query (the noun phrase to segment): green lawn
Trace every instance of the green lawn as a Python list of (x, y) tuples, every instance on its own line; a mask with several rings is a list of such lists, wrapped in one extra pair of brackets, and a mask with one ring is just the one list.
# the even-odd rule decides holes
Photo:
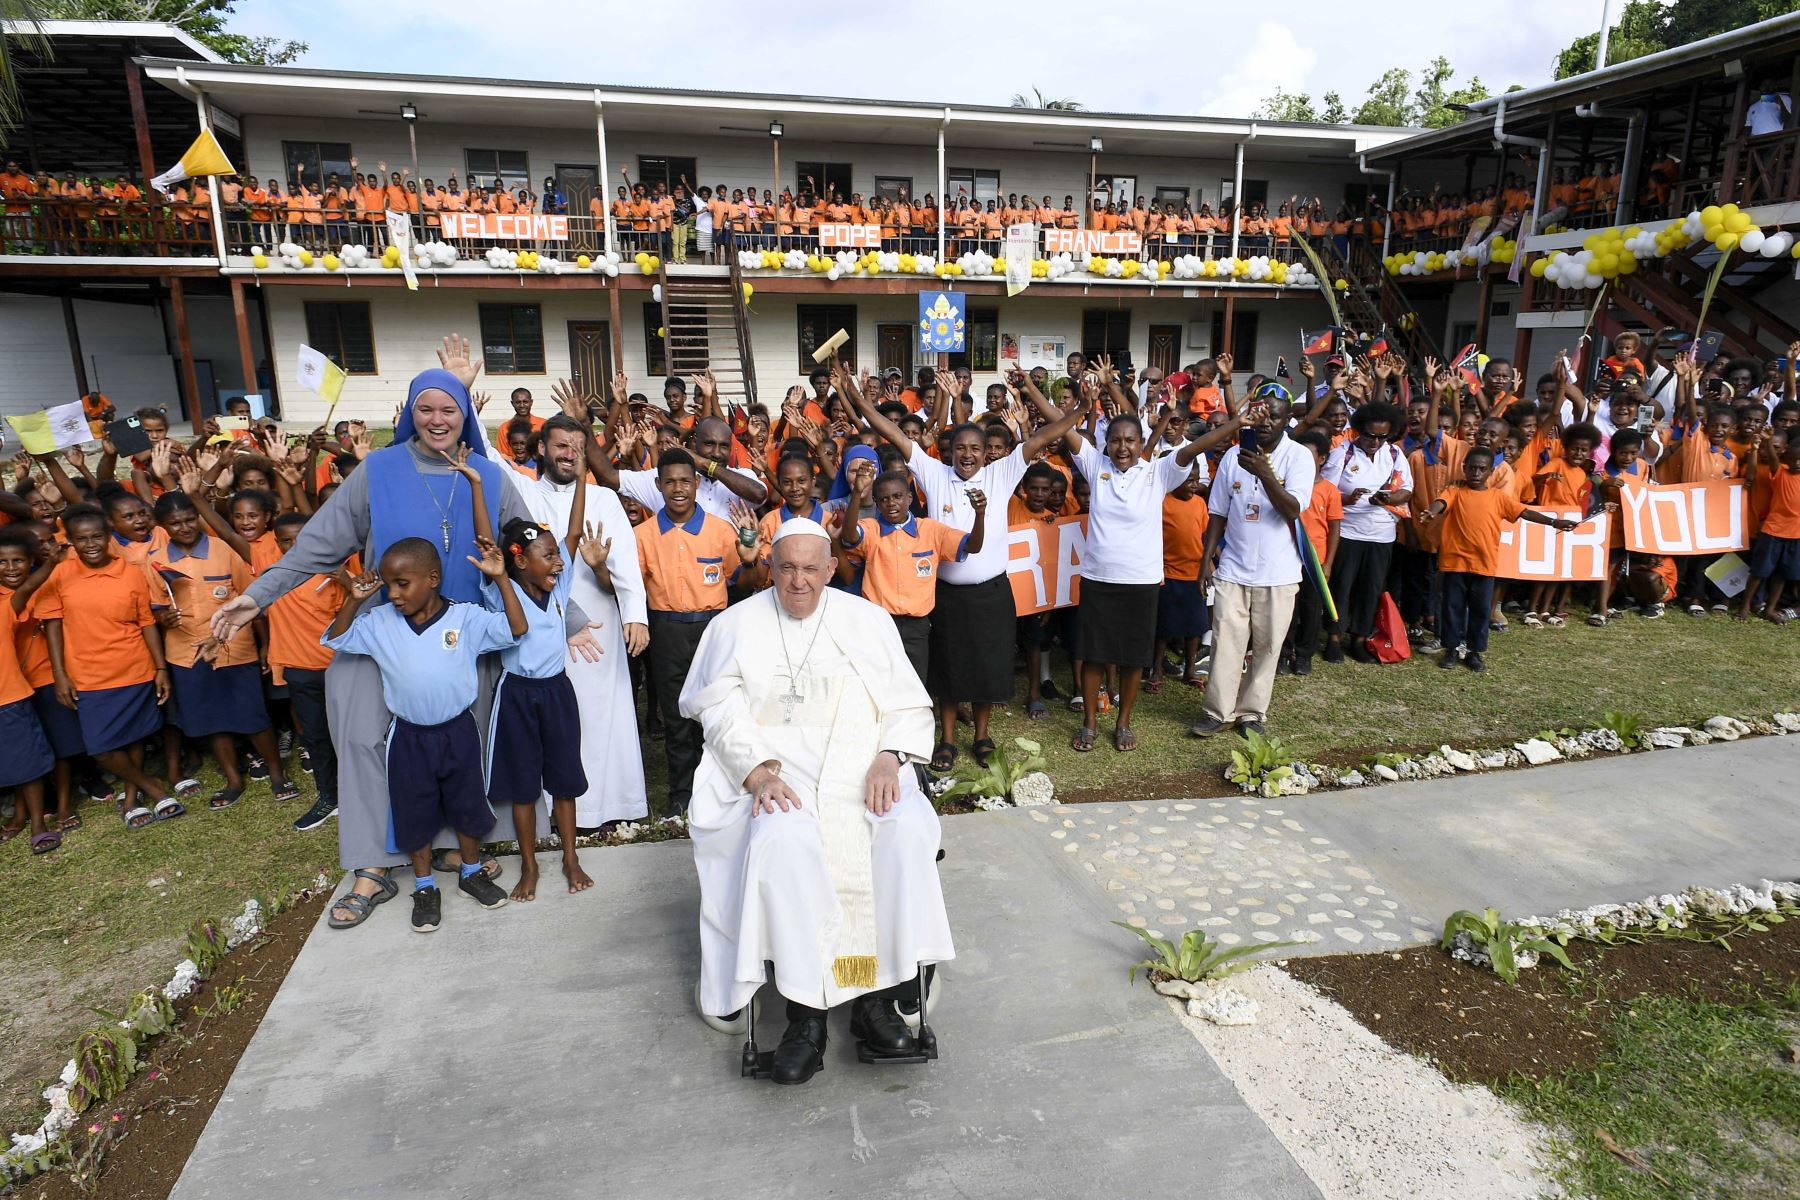
[[(112, 815), (89, 805), (85, 825), (55, 854), (33, 859), (22, 837), (0, 848), (0, 1053), (7, 1065), (0, 1079), (0, 1116), (21, 1114), (30, 1104), (33, 1083), (59, 1069), (72, 1036), (94, 1021), (89, 1006), (114, 1007), (134, 988), (166, 980), (189, 926), (202, 916), (230, 916), (250, 895), (288, 893), (337, 865), (334, 825), (299, 835), (288, 825), (313, 797), (277, 807), (260, 784), (234, 809), (214, 815), (203, 808), (133, 835)], [(1768, 625), (1673, 615), (1657, 623), (1628, 619), (1605, 629), (1517, 630), (1495, 638), (1487, 675), (1442, 671), (1425, 659), (1384, 668), (1320, 665), (1308, 679), (1280, 678), (1270, 728), (1308, 758), (1351, 758), (1394, 747), (1499, 745), (1551, 726), (1593, 724), (1606, 709), (1640, 713), (1655, 723), (1694, 723), (1716, 714), (1764, 714), (1800, 706), (1800, 635)], [(1146, 697), (1134, 722), (1142, 748), (1133, 754), (1116, 753), (1104, 738), (1096, 751), (1078, 756), (1068, 746), (1079, 719), (1060, 705), (1044, 723), (1025, 720), (1022, 700), (996, 720), (996, 737), (1039, 736), (1059, 788), (1180, 795), (1217, 780), (1232, 739), (1194, 741), (1184, 731), (1199, 712), (1201, 692), (1175, 683), (1162, 696)], [(651, 792), (662, 789), (662, 746), (647, 747)]]

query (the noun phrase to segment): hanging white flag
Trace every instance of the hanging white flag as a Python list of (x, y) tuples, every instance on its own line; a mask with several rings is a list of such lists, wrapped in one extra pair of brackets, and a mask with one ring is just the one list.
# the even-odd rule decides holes
[(390, 242), (399, 252), (400, 264), (408, 289), (416, 291), (418, 287), (414, 254), (414, 243), (409, 212), (402, 211), (387, 211), (386, 218)]
[(1016, 296), (1028, 287), (1032, 279), (1032, 266), (1036, 253), (1037, 238), (1035, 223), (1025, 223), (1008, 226), (1005, 247), (1007, 292), (1009, 297)]

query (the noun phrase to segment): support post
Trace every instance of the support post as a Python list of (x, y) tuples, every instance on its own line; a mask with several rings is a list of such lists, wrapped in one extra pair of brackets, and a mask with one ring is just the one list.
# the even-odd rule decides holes
[[(231, 276), (230, 287), (245, 393), (254, 393), (259, 391), (253, 347), (249, 328), (243, 282), (241, 276)], [(265, 412), (269, 398), (265, 397)]]
[[(1244, 145), (1241, 141), (1236, 144), (1235, 157), (1233, 195), (1233, 214), (1230, 243), (1230, 257), (1234, 259), (1238, 257), (1242, 210), (1242, 200), (1244, 157)], [(1230, 327), (1231, 302), (1228, 297), (1226, 325), (1228, 332)]]
[(78, 324), (71, 295), (65, 292), (61, 297), (61, 303), (76, 382), (80, 395), (86, 396), (90, 390), (81, 343)]
[(1483, 266), (1478, 295), (1478, 310), (1474, 341), (1478, 347), (1486, 346), (1492, 303), (1493, 279), (1491, 266)]
[[(623, 360), (623, 340), (620, 295), (620, 277), (615, 276), (606, 280), (610, 317), (610, 329), (613, 352), (613, 364), (615, 372), (625, 372), (625, 366)], [(611, 381), (607, 380), (604, 385), (609, 388)]]
[(198, 389), (197, 375), (194, 363), (183, 281), (179, 276), (169, 278), (170, 297), (174, 317), (183, 395), (189, 410), (192, 427), (196, 434), (201, 433), (206, 416), (202, 410)]
[[(610, 255), (615, 251), (616, 232), (612, 206), (608, 194), (612, 186), (610, 182), (607, 141), (603, 107), (600, 94), (596, 89), (595, 95), (596, 127), (600, 176), (599, 196), (602, 206), (604, 237), (603, 250)], [(617, 335), (615, 319), (615, 340)], [(614, 303), (616, 313), (616, 295)]]
[(951, 118), (951, 110), (946, 108), (937, 134), (937, 184), (936, 201), (938, 209), (937, 232), (937, 261), (944, 262), (946, 249), (947, 194), (946, 153), (945, 130)]
[(1224, 318), (1222, 324), (1222, 335), (1223, 347), (1217, 346), (1212, 347), (1212, 356), (1215, 360), (1221, 353), (1231, 353), (1233, 344), (1235, 296), (1228, 293), (1225, 298)]
[(146, 182), (158, 174), (155, 168), (146, 110), (141, 83), (140, 70), (136, 63), (128, 59), (124, 66), (126, 84), (141, 173)]

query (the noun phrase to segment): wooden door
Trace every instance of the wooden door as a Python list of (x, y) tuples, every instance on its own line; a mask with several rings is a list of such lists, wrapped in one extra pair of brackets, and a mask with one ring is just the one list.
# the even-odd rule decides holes
[(591, 405), (598, 403), (603, 409), (608, 402), (607, 390), (612, 371), (610, 360), (611, 344), (609, 323), (602, 321), (569, 321), (568, 328), (571, 371), (569, 376), (580, 393)]
[(879, 370), (884, 373), (891, 367), (900, 369), (908, 387), (913, 384), (912, 357), (915, 334), (913, 326), (904, 324), (879, 324), (878, 329), (878, 354)]
[(555, 166), (557, 184), (563, 195), (570, 221), (568, 249), (570, 254), (597, 253), (604, 249), (604, 222), (592, 220), (588, 206), (596, 193), (599, 183), (597, 169), (590, 165), (559, 164)]
[(1164, 377), (1178, 370), (1178, 364), (1182, 327), (1177, 325), (1152, 325), (1149, 329), (1148, 366), (1162, 372)]

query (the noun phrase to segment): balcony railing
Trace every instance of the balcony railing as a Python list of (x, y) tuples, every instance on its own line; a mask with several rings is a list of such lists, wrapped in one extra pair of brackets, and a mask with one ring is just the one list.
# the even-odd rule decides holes
[(1785, 130), (1759, 136), (1746, 136), (1729, 143), (1719, 195), (1744, 207), (1800, 200), (1800, 130)]
[(159, 199), (124, 201), (111, 199), (69, 200), (55, 199), (11, 200), (0, 203), (0, 255), (78, 257), (213, 258), (216, 252), (210, 212), (187, 206), (164, 203)]

